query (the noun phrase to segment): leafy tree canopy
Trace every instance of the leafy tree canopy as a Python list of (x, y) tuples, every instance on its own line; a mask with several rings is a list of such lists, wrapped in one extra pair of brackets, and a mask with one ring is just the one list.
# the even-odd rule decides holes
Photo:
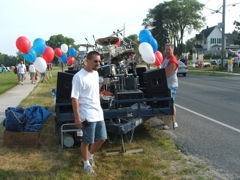
[(237, 33), (238, 33), (238, 36), (236, 40), (234, 40), (234, 44), (240, 44), (240, 22), (236, 21), (234, 21), (235, 28)]
[(163, 52), (165, 43), (170, 43), (174, 44), (178, 48), (174, 51), (180, 55), (183, 51), (182, 44), (183, 46), (183, 38), (185, 32), (191, 33), (192, 30), (200, 30), (205, 24), (205, 18), (201, 12), (204, 6), (205, 5), (200, 3), (196, 0), (184, 0), (180, 3), (176, 0), (172, 0), (172, 1), (161, 3), (154, 8), (149, 10), (147, 16), (143, 21), (142, 25), (151, 31), (153, 36), (157, 41), (159, 46), (158, 49)]

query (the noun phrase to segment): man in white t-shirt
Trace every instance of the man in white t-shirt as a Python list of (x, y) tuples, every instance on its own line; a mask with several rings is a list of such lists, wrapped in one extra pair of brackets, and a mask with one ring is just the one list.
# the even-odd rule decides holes
[(23, 85), (23, 81), (25, 78), (26, 71), (26, 67), (24, 63), (23, 65), (23, 61), (19, 61), (21, 62), (17, 65), (17, 71), (19, 79), (19, 83)]
[[(105, 124), (103, 111), (101, 107), (100, 99), (99, 84), (99, 75), (97, 71), (100, 66), (101, 58), (100, 54), (95, 51), (90, 51), (87, 55), (86, 65), (78, 72), (74, 76), (72, 82), (72, 90), (71, 94), (73, 111), (74, 112), (75, 126), (79, 128), (82, 128), (83, 134), (81, 145), (81, 151), (83, 159), (84, 165), (83, 171), (87, 173), (92, 175), (96, 175), (93, 169), (95, 165), (93, 160), (93, 156), (96, 151), (98, 151), (107, 138), (106, 126)], [(90, 151), (89, 148), (90, 144), (91, 146)]]
[(29, 67), (30, 77), (32, 85), (33, 83), (34, 85), (36, 81), (35, 78), (36, 70), (32, 62)]

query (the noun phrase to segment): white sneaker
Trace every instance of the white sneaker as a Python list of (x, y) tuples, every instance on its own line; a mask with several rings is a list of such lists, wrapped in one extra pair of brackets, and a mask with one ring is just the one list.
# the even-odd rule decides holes
[(91, 166), (87, 166), (86, 167), (85, 166), (83, 170), (86, 174), (87, 173), (91, 175), (96, 176), (97, 175)]
[[(96, 168), (97, 167), (93, 159), (89, 159), (89, 163), (91, 167), (92, 166), (94, 168)], [(82, 160), (82, 161), (84, 165), (84, 160)]]
[(178, 123), (176, 122), (174, 122), (174, 128), (177, 128), (178, 127)]
[(163, 130), (169, 130), (171, 128), (169, 126), (165, 125), (163, 126)]
[(89, 159), (89, 161), (90, 165), (94, 168), (96, 168), (96, 165), (93, 159)]

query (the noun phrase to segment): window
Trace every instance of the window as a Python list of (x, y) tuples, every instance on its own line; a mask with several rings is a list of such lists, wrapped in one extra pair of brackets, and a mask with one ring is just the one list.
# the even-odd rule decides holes
[(220, 39), (215, 38), (211, 38), (210, 43), (213, 44), (217, 44), (217, 41)]

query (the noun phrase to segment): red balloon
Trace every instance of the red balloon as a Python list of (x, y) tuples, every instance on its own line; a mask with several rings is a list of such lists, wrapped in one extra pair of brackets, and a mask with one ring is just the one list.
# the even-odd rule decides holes
[(117, 43), (113, 44), (116, 46), (119, 46), (121, 43), (120, 38)]
[(160, 66), (161, 65), (163, 60), (163, 56), (161, 52), (160, 51), (156, 51), (155, 54), (155, 59), (156, 59), (154, 63), (156, 66)]
[(75, 61), (74, 57), (70, 57), (72, 56), (68, 57), (67, 61), (68, 65), (70, 65), (71, 66), (74, 62)]
[(62, 52), (61, 48), (55, 48), (55, 54), (58, 58), (62, 56)]
[(16, 41), (16, 46), (19, 51), (25, 54), (28, 54), (30, 50), (31, 46), (31, 41), (30, 43), (29, 39), (24, 36), (20, 36)]
[(46, 47), (46, 48), (43, 54), (42, 53), (42, 58), (44, 58), (47, 64), (48, 63), (49, 63), (53, 60), (54, 56), (54, 51), (51, 47), (47, 46)]
[(156, 67), (157, 65), (157, 67), (161, 65), (161, 64), (158, 58), (155, 58), (155, 62), (154, 63)]

